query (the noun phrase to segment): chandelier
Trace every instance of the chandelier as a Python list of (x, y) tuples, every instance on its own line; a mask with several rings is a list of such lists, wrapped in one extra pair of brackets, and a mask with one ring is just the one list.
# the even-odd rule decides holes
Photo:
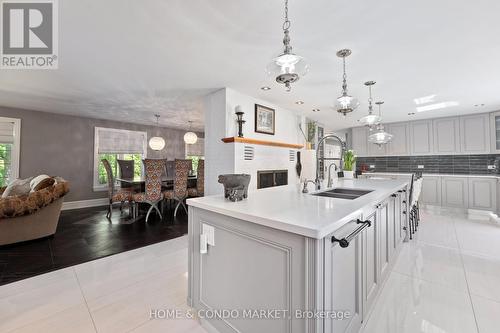
[(284, 48), (282, 53), (271, 61), (271, 62), (267, 67), (267, 71), (268, 75), (274, 77), (277, 82), (285, 85), (287, 91), (291, 91), (291, 84), (296, 82), (303, 76), (307, 74), (309, 67), (304, 58), (292, 52), (292, 47), (290, 44), (290, 29), (291, 23), (288, 16), (288, 0), (285, 0), (285, 19), (282, 27), (284, 35), (283, 40), (283, 44)]
[(348, 94), (347, 85), (346, 65), (345, 58), (351, 55), (352, 51), (349, 49), (343, 49), (337, 52), (337, 56), (343, 58), (343, 76), (342, 95), (337, 98), (337, 102), (335, 107), (339, 113), (341, 113), (345, 116), (352, 111), (358, 107), (359, 103), (357, 99), (353, 97)]
[(192, 121), (189, 121), (189, 130), (184, 136), (184, 142), (187, 144), (194, 144), (196, 143), (198, 138), (196, 134), (197, 133), (192, 132), (191, 129), (192, 125)]
[[(165, 141), (162, 137), (158, 136), (153, 136), (155, 137), (151, 137), (149, 141), (149, 145), (152, 150), (158, 151), (162, 150), (165, 146)], [(155, 114), (156, 120), (157, 130), (157, 134), (159, 130), (159, 120), (160, 116), (159, 114)]]
[(368, 81), (364, 83), (369, 89), (369, 98), (368, 100), (369, 104), (368, 111), (368, 115), (365, 116), (360, 119), (359, 120), (360, 123), (364, 125), (369, 127), (371, 131), (375, 125), (381, 122), (381, 118), (379, 115), (373, 114), (372, 97), (372, 87), (377, 82), (373, 81)]
[[(377, 123), (376, 131), (368, 137), (368, 141), (377, 145), (378, 145), (380, 149), (384, 144), (391, 142), (394, 137), (395, 136), (385, 131), (384, 127), (381, 123)], [(383, 101), (376, 102), (376, 103), (379, 107), (379, 116), (381, 112), (381, 110), (380, 112), (381, 106), (384, 102)]]

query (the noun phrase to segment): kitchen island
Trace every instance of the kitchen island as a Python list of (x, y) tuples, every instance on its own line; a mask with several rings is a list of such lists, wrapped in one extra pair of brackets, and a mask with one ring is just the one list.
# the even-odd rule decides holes
[(301, 193), (297, 186), (287, 186), (264, 189), (250, 192), (248, 199), (238, 202), (230, 202), (221, 195), (189, 199), (189, 303), (198, 313), (202, 323), (209, 332), (239, 332), (243, 333), (270, 332), (322, 333), (327, 332), (358, 332), (371, 308), (380, 288), (398, 254), (401, 245), (406, 236), (408, 180), (336, 180), (334, 189), (363, 190), (367, 193), (353, 200)]

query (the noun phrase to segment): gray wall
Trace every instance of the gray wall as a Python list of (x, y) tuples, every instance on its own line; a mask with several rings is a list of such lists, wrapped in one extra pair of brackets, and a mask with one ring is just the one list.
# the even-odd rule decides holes
[[(157, 134), (158, 129), (154, 126), (148, 126), (112, 121), (64, 115), (37, 111), (0, 107), (0, 116), (16, 118), (21, 118), (21, 138), (20, 177), (24, 178), (35, 175), (46, 174), (60, 176), (70, 181), (70, 192), (65, 201), (73, 201), (100, 198), (106, 197), (107, 193), (102, 191), (94, 192), (93, 187), (94, 126), (143, 131), (148, 132), (148, 138)], [(159, 152), (148, 150), (148, 158), (164, 158), (171, 159), (185, 157), (185, 147), (183, 139), (184, 131), (166, 128), (160, 128), (160, 134), (166, 141), (166, 148)]]

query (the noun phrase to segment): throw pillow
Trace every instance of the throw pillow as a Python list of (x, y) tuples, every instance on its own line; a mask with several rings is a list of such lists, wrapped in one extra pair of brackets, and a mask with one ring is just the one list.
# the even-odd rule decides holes
[(31, 192), (35, 192), (43, 189), (53, 185), (55, 184), (55, 179), (51, 177), (47, 178), (45, 178), (36, 185), (34, 189), (31, 190)]
[(30, 185), (31, 192), (34, 192), (36, 187), (39, 186), (37, 185), (46, 179), (49, 178), (51, 178), (47, 175), (43, 174), (35, 177), (31, 180)]
[(13, 181), (9, 184), (5, 190), (2, 195), (2, 198), (4, 198), (17, 195), (20, 196), (29, 194), (31, 189), (30, 184), (31, 180), (32, 182), (33, 177), (29, 177), (31, 178), (21, 179), (17, 179)]

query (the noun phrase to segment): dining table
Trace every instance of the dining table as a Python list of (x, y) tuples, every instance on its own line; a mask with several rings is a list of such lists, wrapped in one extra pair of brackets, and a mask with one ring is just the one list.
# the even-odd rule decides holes
[[(145, 185), (146, 177), (144, 176), (135, 176), (130, 178), (126, 177), (118, 177), (117, 176), (116, 181), (126, 183), (135, 186), (141, 186)], [(174, 182), (174, 178), (173, 177), (163, 176), (161, 180), (162, 180), (162, 185), (165, 186), (172, 186)], [(197, 177), (196, 175), (191, 175), (189, 176), (188, 177), (188, 188), (191, 187), (196, 187)]]

